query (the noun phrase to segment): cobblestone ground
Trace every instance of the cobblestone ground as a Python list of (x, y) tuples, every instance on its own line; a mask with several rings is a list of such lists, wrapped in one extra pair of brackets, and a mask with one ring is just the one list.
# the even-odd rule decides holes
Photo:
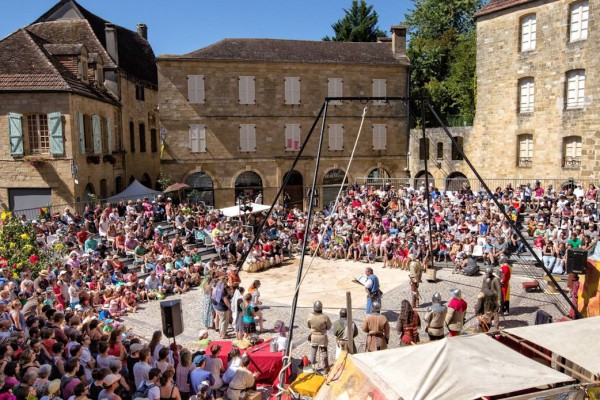
[[(522, 289), (521, 282), (531, 280), (518, 265), (514, 265), (511, 283), (511, 305), (510, 314), (501, 318), (501, 328), (507, 328), (534, 324), (536, 310), (542, 309), (557, 318), (563, 316), (556, 303), (567, 309), (564, 299), (559, 295), (542, 292), (527, 293)], [(473, 307), (483, 279), (483, 275), (471, 277), (453, 274), (448, 264), (442, 264), (437, 274), (438, 281), (434, 283), (424, 281), (420, 288), (422, 299), (422, 305), (417, 311), (423, 316), (434, 292), (440, 292), (444, 301), (448, 301), (450, 297), (449, 290), (455, 288), (462, 290), (463, 296), (469, 306), (467, 317), (467, 329), (474, 326)], [(272, 328), (275, 321), (281, 319), (288, 325), (290, 320), (291, 306), (291, 292), (275, 301), (264, 295), (262, 288), (271, 286), (269, 293), (276, 293), (271, 288), (278, 283), (271, 278), (268, 271), (250, 275), (242, 274), (242, 284), (247, 287), (252, 280), (260, 278), (262, 285), (261, 289), (266, 328)], [(382, 286), (385, 292), (383, 299), (383, 310), (394, 330), (402, 299), (409, 299), (410, 291), (406, 278), (407, 272), (399, 270), (382, 270), (382, 263), (371, 264), (378, 276), (378, 271), (389, 279), (390, 273), (403, 279), (390, 279), (400, 283), (392, 288), (382, 280)], [(169, 297), (182, 299), (185, 329), (182, 335), (177, 337), (177, 343), (192, 349), (196, 348), (197, 334), (202, 327), (200, 320), (201, 293), (196, 289), (184, 295)], [(127, 327), (131, 327), (136, 334), (148, 341), (154, 330), (161, 329), (161, 319), (159, 302), (143, 303), (138, 312), (124, 317), (124, 321)], [(307, 342), (308, 330), (305, 323), (311, 310), (312, 298), (310, 302), (300, 301), (295, 320), (293, 335), (293, 358), (300, 359), (304, 355), (309, 353), (309, 346)], [(345, 268), (345, 262), (316, 259), (313, 264), (324, 268), (316, 272), (321, 283), (320, 287), (313, 288), (312, 292), (323, 290), (325, 307), (331, 294), (331, 282), (338, 279), (340, 268)], [(353, 312), (355, 321), (359, 327), (365, 315), (364, 311), (365, 295), (353, 295)], [(296, 280), (297, 259), (277, 271), (278, 279)], [(361, 331), (356, 341), (359, 351), (364, 351), (365, 333)], [(398, 335), (394, 331), (389, 346), (393, 348), (399, 345)], [(330, 362), (333, 362), (335, 353), (332, 339), (330, 339), (329, 354)], [(333, 322), (337, 317), (337, 309), (327, 312)], [(210, 338), (218, 341), (218, 334), (214, 331), (210, 331)], [(427, 336), (422, 328), (420, 336), (422, 341), (427, 341)], [(266, 332), (262, 337), (269, 337), (272, 333)], [(361, 270), (365, 263), (358, 266)]]

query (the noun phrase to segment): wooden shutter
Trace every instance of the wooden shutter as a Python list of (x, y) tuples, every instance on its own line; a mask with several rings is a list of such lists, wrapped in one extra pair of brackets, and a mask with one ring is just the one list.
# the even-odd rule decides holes
[(571, 137), (569, 138), (565, 138), (565, 156), (568, 157), (581, 157), (582, 151), (582, 145), (581, 138), (579, 137)]
[(300, 77), (285, 77), (285, 104), (300, 104)]
[[(343, 96), (343, 79), (339, 78), (329, 78), (328, 81), (328, 97), (339, 97)], [(330, 101), (330, 104), (337, 105), (341, 104), (341, 101), (336, 100), (334, 101)]]
[(191, 152), (195, 153), (200, 152), (206, 152), (206, 132), (205, 125), (199, 124), (192, 124), (189, 129), (190, 143), (190, 148)]
[[(386, 97), (386, 79), (373, 79), (372, 82), (372, 93), (373, 97)], [(374, 104), (378, 105), (382, 105), (386, 103), (383, 101), (374, 101)]]
[(251, 124), (240, 125), (240, 151), (247, 152), (252, 152), (256, 151), (256, 138), (255, 125)]
[(255, 104), (255, 80), (253, 76), (239, 76), (239, 98), (240, 104)]
[(576, 3), (571, 7), (570, 20), (570, 42), (580, 40), (587, 39), (588, 30), (589, 10), (589, 1), (581, 1), (583, 2)]
[(190, 125), (189, 130), (189, 141), (190, 151), (193, 153), (199, 152), (198, 128), (198, 125), (193, 124), (195, 125)]
[(62, 116), (60, 112), (55, 112), (47, 114), (49, 129), (50, 149), (50, 153), (54, 156), (60, 156), (64, 155), (64, 142), (62, 124)]
[(80, 154), (86, 154), (85, 132), (85, 125), (84, 116), (83, 114), (78, 112), (77, 114), (78, 130), (79, 148), (80, 146)]
[(188, 102), (195, 104), (202, 104), (205, 102), (205, 98), (204, 75), (188, 75)]
[(329, 126), (329, 150), (343, 150), (343, 125), (339, 124), (333, 124)]
[(92, 136), (93, 148), (94, 154), (102, 154), (102, 149), (101, 126), (101, 118), (97, 115), (92, 115)]
[(386, 150), (386, 125), (382, 124), (374, 124), (373, 127), (373, 150)]
[(285, 124), (285, 151), (298, 151), (300, 147), (300, 125), (296, 124)]
[(526, 51), (535, 49), (536, 45), (536, 14), (530, 15), (523, 18), (521, 24), (521, 51)]
[(113, 149), (112, 134), (112, 120), (109, 116), (106, 120), (106, 127), (107, 145), (107, 149), (110, 154), (112, 154)]
[(8, 117), (9, 121), (10, 152), (11, 156), (16, 157), (23, 156), (24, 152), (23, 140), (22, 119), (22, 114), (13, 113), (9, 113)]
[(533, 143), (532, 136), (530, 135), (523, 135), (520, 139), (520, 157), (523, 158), (532, 158), (533, 156)]
[(528, 112), (534, 112), (534, 82), (533, 78), (525, 78), (520, 81), (520, 109), (519, 111), (523, 113)]

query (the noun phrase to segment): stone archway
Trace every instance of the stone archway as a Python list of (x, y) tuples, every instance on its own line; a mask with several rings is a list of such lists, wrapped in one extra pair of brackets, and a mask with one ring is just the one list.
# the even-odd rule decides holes
[(342, 191), (346, 190), (348, 186), (348, 180), (347, 176), (344, 182), (345, 172), (339, 168), (335, 168), (328, 171), (323, 177), (322, 185), (323, 187), (322, 199), (323, 203), (323, 208), (329, 207), (331, 205), (335, 202), (341, 186), (343, 186)]
[[(303, 177), (301, 173), (295, 170), (293, 170), (290, 175), (289, 181), (284, 191), (284, 199), (286, 192), (290, 198), (289, 207), (297, 206), (301, 209), (303, 208), (304, 192)], [(283, 180), (284, 182), (289, 172), (288, 171), (284, 176)]]
[(235, 184), (235, 204), (239, 204), (242, 200), (246, 199), (254, 202), (258, 199), (262, 204), (263, 184), (262, 178), (254, 171), (245, 171), (236, 177)]
[[(426, 181), (425, 176), (425, 171), (423, 170), (417, 173), (414, 178), (414, 188), (418, 190), (422, 187), (425, 187)], [(435, 186), (435, 180), (432, 174), (428, 172), (428, 178), (430, 186), (436, 187)]]
[(191, 201), (198, 202), (202, 202), (207, 205), (214, 206), (214, 186), (213, 181), (210, 176), (204, 173), (198, 172), (200, 173), (194, 173), (190, 175), (186, 178), (185, 183), (189, 185), (188, 194), (192, 193), (194, 194), (190, 199)]
[(463, 174), (459, 172), (451, 172), (446, 179), (446, 191), (459, 191), (463, 189), (463, 184), (469, 184), (468, 178)]

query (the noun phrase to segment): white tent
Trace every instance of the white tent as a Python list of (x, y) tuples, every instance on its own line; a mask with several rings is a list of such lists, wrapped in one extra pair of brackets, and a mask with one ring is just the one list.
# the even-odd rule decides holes
[[(245, 213), (240, 212), (240, 207), (237, 205), (220, 209), (224, 216), (229, 217), (237, 217)], [(268, 210), (270, 206), (254, 203), (250, 203), (249, 206), (252, 207), (251, 214), (257, 213)]]
[[(331, 372), (338, 378), (330, 384), (322, 386), (316, 399), (352, 399), (356, 398), (421, 400), (428, 399), (470, 399), (512, 393), (554, 384), (574, 381), (571, 377), (547, 367), (522, 355), (484, 334), (445, 339), (427, 344), (399, 348), (350, 356), (346, 360), (338, 361)], [(338, 368), (344, 369), (341, 373)]]
[(162, 193), (154, 190), (143, 185), (138, 181), (134, 180), (125, 190), (105, 200), (110, 203), (115, 203), (124, 200), (124, 201), (141, 199), (144, 197), (154, 198), (154, 196)]
[(560, 356), (597, 376), (600, 376), (600, 342), (597, 337), (600, 332), (600, 317), (592, 317), (572, 321), (538, 325), (506, 329), (505, 332), (511, 335), (519, 337), (550, 351)]

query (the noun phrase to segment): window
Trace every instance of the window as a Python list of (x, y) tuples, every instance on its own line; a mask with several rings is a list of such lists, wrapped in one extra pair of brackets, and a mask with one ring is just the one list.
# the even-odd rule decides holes
[(424, 160), (428, 160), (429, 158), (429, 148), (430, 144), (428, 138), (420, 138), (419, 141), (419, 160), (423, 161)]
[(202, 104), (205, 102), (205, 98), (204, 75), (188, 75), (188, 101), (193, 104)]
[(329, 150), (332, 151), (339, 150), (343, 150), (343, 138), (344, 130), (342, 124), (329, 124)]
[(85, 54), (81, 54), (78, 58), (78, 71), (82, 81), (84, 82), (88, 82), (88, 60), (87, 53)]
[(384, 124), (373, 124), (373, 150), (387, 150), (386, 135), (387, 126)]
[(285, 151), (299, 151), (300, 145), (300, 124), (285, 124)]
[(567, 97), (566, 108), (569, 109), (581, 108), (584, 106), (585, 98), (585, 70), (575, 70), (567, 72)]
[(517, 166), (522, 167), (531, 167), (533, 159), (533, 138), (531, 134), (524, 134), (518, 136), (518, 153)]
[[(343, 79), (341, 78), (329, 78), (328, 81), (328, 97), (342, 97), (343, 95)], [(334, 105), (340, 105), (342, 101), (330, 101), (329, 104)]]
[(135, 84), (135, 91), (136, 100), (144, 101), (145, 99), (145, 90), (144, 86)]
[(140, 152), (146, 152), (146, 138), (145, 125), (142, 123), (140, 123), (139, 126), (139, 132), (140, 148)]
[(530, 51), (535, 49), (536, 45), (536, 14), (526, 16), (521, 19), (521, 51)]
[(437, 145), (437, 158), (438, 160), (442, 160), (444, 157), (444, 146), (443, 142), (438, 142)]
[(300, 77), (285, 77), (285, 104), (288, 105), (300, 104)]
[(131, 153), (135, 153), (135, 127), (133, 122), (130, 122), (129, 125), (130, 146), (130, 151)]
[(195, 153), (206, 152), (206, 132), (205, 125), (199, 124), (192, 124), (189, 128), (189, 138), (190, 152)]
[(240, 104), (255, 104), (255, 80), (254, 76), (239, 76), (239, 100)]
[(240, 127), (240, 152), (254, 152), (257, 150), (256, 143), (256, 125), (252, 124), (241, 124)]
[(589, 2), (586, 0), (571, 5), (570, 10), (570, 42), (578, 41), (587, 39), (588, 33), (589, 7)]
[(151, 151), (152, 153), (156, 153), (158, 150), (158, 133), (157, 129), (152, 128), (150, 132), (151, 146)]
[(571, 136), (563, 139), (563, 167), (569, 169), (576, 169), (580, 168), (582, 160), (582, 138), (578, 136)]
[(463, 137), (456, 136), (454, 137), (456, 144), (453, 143), (452, 148), (452, 160), (462, 160), (464, 159), (462, 154), (463, 148)]
[(529, 77), (519, 80), (519, 91), (520, 95), (519, 112), (522, 113), (530, 113), (534, 111), (534, 96), (535, 92), (534, 87), (534, 78)]
[[(386, 79), (373, 79), (372, 82), (372, 96), (375, 97), (385, 97), (387, 96), (386, 91)], [(374, 101), (375, 106), (376, 105), (381, 105), (385, 104), (385, 101)]]
[(48, 120), (46, 114), (27, 115), (27, 124), (29, 136), (29, 149), (32, 154), (48, 154), (50, 149), (50, 142), (48, 126)]

